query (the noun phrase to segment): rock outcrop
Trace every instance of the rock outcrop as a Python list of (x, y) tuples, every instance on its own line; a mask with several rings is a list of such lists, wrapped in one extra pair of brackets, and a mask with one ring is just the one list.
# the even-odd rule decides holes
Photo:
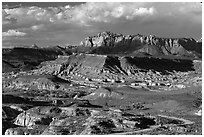
[(5, 131), (5, 135), (29, 135), (29, 133), (25, 127), (19, 127), (17, 128), (10, 128)]
[(44, 115), (34, 114), (36, 113), (30, 113), (24, 112), (20, 114), (19, 114), (16, 119), (14, 123), (16, 125), (22, 126), (26, 126), (30, 127), (28, 126), (33, 126), (37, 124), (44, 124), (46, 125), (50, 123), (51, 121), (52, 120), (48, 117)]
[(15, 108), (7, 106), (3, 106), (2, 109), (2, 118), (5, 119), (13, 119), (19, 114), (24, 110), (18, 110), (20, 109), (16, 110)]
[(123, 99), (124, 97), (125, 96), (121, 94), (113, 91), (108, 90), (104, 88), (100, 88), (98, 89), (92, 93), (84, 97), (83, 98), (83, 99), (92, 100), (96, 100), (100, 98), (108, 98), (106, 99), (110, 98), (119, 99)]
[(59, 90), (57, 89), (61, 86), (57, 86), (59, 85), (55, 83), (51, 80), (47, 78), (34, 78), (30, 77), (29, 79), (29, 77), (25, 78), (19, 77), (21, 78), (17, 78), (12, 81), (5, 81), (4, 86), (5, 89), (17, 89), (32, 90), (36, 90), (34, 89), (41, 90)]
[(51, 126), (55, 125), (59, 125), (59, 124), (64, 121), (56, 120), (56, 118), (64, 117), (77, 116), (86, 116), (90, 115), (90, 114), (89, 110), (85, 109), (81, 109), (74, 107), (56, 107), (46, 106), (44, 107), (35, 107), (21, 113), (17, 116), (14, 123), (15, 125), (24, 126), (28, 127), (38, 125), (36, 124), (47, 125), (51, 125)]

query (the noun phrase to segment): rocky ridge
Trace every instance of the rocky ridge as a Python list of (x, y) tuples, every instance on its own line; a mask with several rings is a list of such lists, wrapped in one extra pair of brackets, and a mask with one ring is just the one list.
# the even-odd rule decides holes
[(128, 35), (126, 36), (121, 34), (117, 34), (110, 32), (106, 31), (108, 32), (102, 32), (95, 36), (91, 36), (86, 38), (85, 40), (80, 43), (80, 45), (86, 47), (90, 47), (92, 48), (91, 53), (102, 54), (118, 54), (123, 53), (121, 54), (127, 53), (125, 54), (132, 53), (145, 53), (151, 55), (176, 55), (180, 56), (197, 57), (201, 57), (202, 46), (200, 46), (200, 42), (196, 42), (193, 38), (160, 38), (153, 35), (146, 36), (138, 34), (136, 35)]
[[(146, 58), (132, 57), (121, 57), (105, 55), (84, 54), (80, 53), (82, 54), (77, 54), (69, 56), (64, 57), (60, 57), (54, 61), (44, 63), (38, 70), (34, 70), (34, 73), (39, 74), (53, 74), (65, 80), (71, 79), (76, 76), (77, 77), (89, 80), (89, 81), (94, 80), (111, 81), (111, 79), (116, 81), (120, 79), (124, 79), (128, 77), (135, 77), (143, 72), (147, 72), (147, 71), (151, 70), (155, 72), (167, 73), (177, 71), (185, 72), (188, 71), (196, 71), (201, 69), (196, 67), (196, 62), (189, 60), (183, 60), (177, 59), (173, 60), (169, 59), (151, 58), (145, 57)], [(164, 66), (162, 68), (158, 66)]]

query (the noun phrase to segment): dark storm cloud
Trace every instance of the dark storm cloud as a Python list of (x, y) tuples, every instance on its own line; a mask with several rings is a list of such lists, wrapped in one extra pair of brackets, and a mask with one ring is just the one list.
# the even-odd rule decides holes
[(135, 34), (139, 33), (147, 35), (152, 34), (164, 37), (189, 37), (200, 38), (202, 30), (202, 8), (200, 3), (142, 3), (137, 3), (67, 3), (11, 3), (13, 4), (3, 3), (4, 8), (2, 12), (3, 33), (5, 34), (9, 32), (21, 32), (27, 34), (20, 37), (15, 36), (15, 39), (7, 38), (4, 35), (3, 43), (20, 44), (24, 43), (29, 44), (38, 43), (42, 46), (47, 45), (55, 45), (59, 44), (64, 45), (68, 43), (77, 44), (86, 37), (90, 35), (95, 35), (99, 32), (104, 31), (112, 31), (117, 33), (130, 34)]

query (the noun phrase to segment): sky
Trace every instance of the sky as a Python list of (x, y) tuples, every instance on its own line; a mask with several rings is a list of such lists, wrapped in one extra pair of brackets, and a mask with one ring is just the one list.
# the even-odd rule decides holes
[(98, 3), (90, 2), (49, 2), (28, 2), (24, 3), (20, 2), (2, 2), (2, 47), (11, 47), (25, 45), (31, 46), (34, 43), (42, 47), (59, 45), (64, 46), (71, 44), (77, 45), (87, 37), (96, 35), (100, 32), (109, 31), (126, 35), (142, 34), (143, 35), (155, 35), (159, 37), (174, 38), (186, 37), (193, 38), (197, 40), (202, 37), (202, 6), (200, 2), (186, 2), (188, 3), (178, 2), (173, 3), (171, 2), (130, 2), (126, 3), (112, 2), (96, 2)]

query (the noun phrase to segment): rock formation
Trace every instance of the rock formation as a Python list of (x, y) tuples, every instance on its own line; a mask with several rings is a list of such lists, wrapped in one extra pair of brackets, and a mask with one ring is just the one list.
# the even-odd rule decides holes
[[(72, 56), (66, 57), (60, 57), (56, 60), (54, 61), (48, 62), (36, 71), (37, 74), (54, 74), (60, 78), (65, 80), (69, 80), (73, 77), (77, 77), (81, 78), (85, 80), (102, 81), (107, 82), (111, 82), (112, 80), (120, 82), (122, 81), (124, 77), (131, 76), (139, 75), (140, 73), (137, 72), (143, 71), (147, 71), (151, 70), (161, 72), (185, 71), (191, 71), (195, 70), (193, 61), (189, 60), (185, 60), (177, 59), (174, 60), (170, 59), (152, 58), (144, 57), (121, 57), (105, 55), (85, 54), (79, 53), (81, 54), (70, 55)], [(163, 66), (162, 68), (159, 66)]]
[(86, 38), (86, 39), (79, 44), (82, 46), (87, 47), (91, 47), (92, 49), (90, 53), (103, 54), (122, 54), (135, 53), (133, 54), (141, 53), (145, 53), (151, 55), (175, 55), (182, 56), (195, 57), (199, 57), (201, 56), (201, 52), (202, 46), (201, 46), (192, 38), (160, 38), (153, 35), (146, 36), (138, 34), (136, 35), (129, 35), (125, 36), (121, 34), (117, 34), (110, 32), (102, 32), (95, 36), (91, 36)]

